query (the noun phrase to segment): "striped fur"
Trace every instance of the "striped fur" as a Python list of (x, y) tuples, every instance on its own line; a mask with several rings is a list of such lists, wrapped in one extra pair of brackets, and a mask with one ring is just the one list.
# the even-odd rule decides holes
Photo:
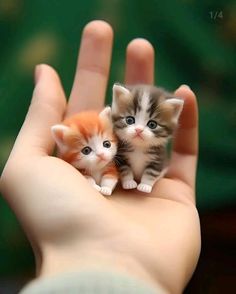
[(150, 192), (154, 184), (163, 174), (166, 167), (166, 145), (169, 139), (172, 135), (177, 126), (179, 116), (183, 106), (183, 100), (174, 97), (174, 95), (160, 88), (147, 85), (138, 85), (131, 87), (115, 84), (113, 87), (112, 116), (115, 133), (119, 139), (118, 150), (116, 161), (119, 168), (122, 184), (125, 189), (135, 188), (136, 185), (139, 191)]

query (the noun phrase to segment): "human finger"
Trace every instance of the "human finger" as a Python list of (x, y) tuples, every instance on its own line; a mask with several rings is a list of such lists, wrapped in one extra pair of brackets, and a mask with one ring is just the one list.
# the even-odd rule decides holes
[(108, 77), (109, 73), (112, 49), (113, 33), (111, 26), (105, 22), (96, 20), (91, 22), (86, 25), (83, 31), (80, 48), (77, 65), (74, 81), (69, 101), (66, 115), (68, 116), (79, 111), (90, 109), (99, 109), (103, 107), (105, 96)]
[(184, 105), (183, 110), (180, 117), (179, 126), (174, 137), (173, 142), (173, 149), (170, 164), (169, 170), (167, 175), (168, 177), (180, 179), (188, 184), (193, 188), (195, 184), (196, 171), (198, 152), (198, 110), (196, 97), (192, 91), (188, 86), (183, 85), (177, 89), (174, 96), (184, 99)]
[(37, 154), (50, 154), (54, 147), (54, 142), (53, 142), (50, 129), (52, 125), (59, 123), (62, 119), (66, 104), (65, 95), (58, 75), (53, 68), (44, 64), (36, 66), (35, 73), (35, 81), (36, 83), (31, 103), (26, 117), (14, 146), (13, 153), (23, 156), (27, 156), (32, 153)]
[(125, 83), (129, 85), (140, 83), (143, 84), (153, 84), (154, 80), (154, 50), (152, 46), (148, 41), (144, 39), (138, 38), (131, 41), (127, 47), (126, 56)]

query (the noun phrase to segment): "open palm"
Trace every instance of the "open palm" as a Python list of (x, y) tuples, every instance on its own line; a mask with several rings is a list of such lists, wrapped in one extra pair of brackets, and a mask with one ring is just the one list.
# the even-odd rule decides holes
[[(74, 83), (68, 105), (57, 73), (47, 65), (38, 66), (35, 73), (36, 85), (29, 111), (1, 177), (1, 189), (4, 196), (18, 217), (32, 245), (36, 258), (38, 277), (53, 275), (59, 272), (80, 269), (86, 267), (104, 267), (129, 273), (162, 288), (164, 292), (180, 293), (192, 275), (198, 259), (200, 248), (200, 237), (199, 220), (195, 205), (195, 177), (197, 158), (197, 108), (195, 96), (187, 86), (181, 86), (175, 94), (185, 100), (184, 108), (180, 120), (180, 126), (174, 139), (172, 156), (168, 174), (156, 184), (151, 194), (145, 195), (135, 190), (124, 191), (118, 187), (110, 198), (106, 198), (93, 189), (76, 169), (58, 158), (51, 156), (55, 147), (50, 132), (50, 127), (62, 121), (64, 116), (86, 109), (101, 109), (103, 106), (109, 70), (112, 45), (112, 30), (108, 24), (100, 21), (95, 21), (88, 24), (84, 29)], [(150, 44), (144, 40), (138, 39), (131, 42), (127, 49), (126, 74), (126, 83), (153, 83), (154, 53)]]

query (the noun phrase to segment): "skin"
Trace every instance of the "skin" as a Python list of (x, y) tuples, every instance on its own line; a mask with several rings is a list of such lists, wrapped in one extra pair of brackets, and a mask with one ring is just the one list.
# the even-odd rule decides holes
[[(52, 156), (54, 144), (50, 131), (50, 127), (61, 122), (64, 117), (85, 109), (99, 109), (103, 108), (111, 57), (113, 33), (111, 27), (103, 21), (93, 21), (84, 28), (74, 82), (68, 104), (59, 78), (54, 69), (47, 65), (37, 65), (35, 72), (35, 85), (31, 105), (1, 177), (1, 192), (19, 219), (32, 245), (36, 259), (36, 278), (38, 279), (69, 271), (78, 271), (88, 267), (101, 268), (127, 273), (144, 281), (166, 293), (181, 293), (192, 275), (199, 257), (200, 247), (200, 231), (199, 218), (195, 205), (195, 181), (198, 147), (198, 125), (197, 102), (194, 94), (188, 87), (183, 85), (176, 90), (176, 95), (186, 100), (180, 120), (180, 125), (174, 139), (169, 173), (156, 184), (151, 194), (145, 195), (135, 190), (127, 191), (117, 188), (112, 196), (106, 198), (90, 186), (81, 174), (74, 168), (60, 159)], [(150, 43), (143, 39), (135, 39), (127, 46), (125, 80), (127, 84), (142, 83), (154, 83), (154, 51)]]

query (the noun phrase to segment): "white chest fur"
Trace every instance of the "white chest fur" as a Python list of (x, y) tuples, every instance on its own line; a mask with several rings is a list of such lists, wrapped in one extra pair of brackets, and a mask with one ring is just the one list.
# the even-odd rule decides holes
[(143, 148), (139, 147), (136, 147), (133, 152), (130, 152), (128, 157), (129, 159), (129, 163), (134, 174), (134, 178), (137, 179), (141, 179), (141, 177), (143, 173), (145, 167), (149, 157), (148, 156)]
[(102, 176), (103, 170), (97, 170), (93, 171), (91, 175), (94, 179), (96, 183), (96, 184), (100, 185), (101, 180)]

